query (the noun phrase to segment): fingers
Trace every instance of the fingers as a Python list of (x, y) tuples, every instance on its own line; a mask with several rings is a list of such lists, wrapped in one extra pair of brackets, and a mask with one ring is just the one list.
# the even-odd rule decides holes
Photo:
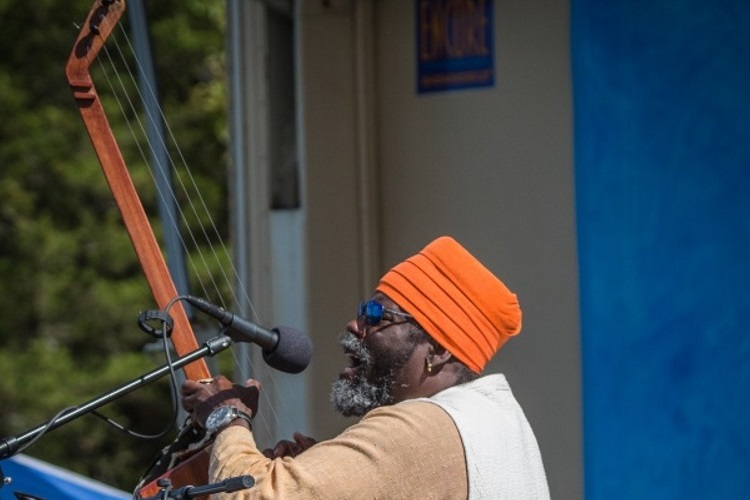
[(248, 379), (245, 383), (245, 387), (248, 388), (254, 388), (259, 391), (261, 390), (262, 386), (261, 382), (255, 379)]
[(199, 389), (201, 385), (199, 382), (191, 380), (187, 380), (182, 383), (180, 388), (180, 392), (182, 396), (187, 396), (192, 394)]
[(201, 397), (201, 392), (205, 389), (197, 381), (187, 380), (180, 386), (181, 402), (184, 409), (189, 412), (193, 411), (196, 405), (200, 403), (206, 397)]
[(260, 382), (253, 379), (249, 379), (244, 386), (236, 384), (234, 387), (234, 391), (237, 397), (246, 408), (244, 411), (253, 416), (256, 414), (258, 408), (260, 391), (262, 386)]
[(274, 448), (268, 448), (262, 451), (263, 455), (270, 459), (289, 457), (295, 457), (317, 443), (313, 438), (304, 435), (296, 431), (293, 436), (294, 441), (284, 440), (279, 441)]
[(298, 432), (294, 432), (293, 438), (298, 445), (304, 450), (305, 450), (316, 444), (317, 442), (316, 440), (310, 437), (304, 435)]
[(287, 457), (294, 457), (302, 451), (296, 443), (287, 440), (283, 440), (278, 442), (276, 446), (272, 449), (268, 448), (263, 453), (266, 457), (271, 459)]
[(201, 426), (209, 413), (218, 406), (227, 405), (233, 406), (252, 416), (257, 412), (259, 393), (261, 386), (260, 382), (251, 379), (247, 381), (245, 386), (234, 384), (224, 376), (218, 376), (214, 378), (194, 381), (189, 379), (182, 383), (180, 390), (182, 407), (187, 411), (191, 413), (193, 422)]

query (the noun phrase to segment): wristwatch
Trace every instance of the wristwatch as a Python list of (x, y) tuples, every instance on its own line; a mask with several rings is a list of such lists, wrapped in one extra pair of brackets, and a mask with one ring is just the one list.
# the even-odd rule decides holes
[(225, 427), (230, 423), (238, 418), (241, 418), (245, 420), (250, 424), (252, 423), (251, 417), (245, 413), (232, 406), (224, 405), (214, 409), (211, 414), (207, 417), (205, 425), (207, 431), (212, 434), (217, 432)]

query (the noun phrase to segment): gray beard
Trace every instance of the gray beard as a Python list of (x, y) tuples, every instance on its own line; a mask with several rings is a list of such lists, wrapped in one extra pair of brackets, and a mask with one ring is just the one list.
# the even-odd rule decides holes
[(357, 354), (360, 362), (355, 376), (351, 378), (339, 378), (333, 382), (330, 398), (332, 404), (336, 410), (345, 416), (362, 416), (373, 409), (393, 403), (392, 391), (395, 384), (395, 372), (404, 365), (411, 355), (416, 344), (407, 352), (382, 354), (375, 358), (370, 349), (352, 334), (345, 334), (340, 341), (341, 345)]
[(336, 410), (344, 416), (362, 416), (373, 409), (388, 404), (392, 401), (388, 385), (392, 385), (392, 381), (388, 382), (383, 379), (379, 385), (370, 383), (363, 377), (358, 376), (354, 379), (338, 379), (333, 383), (330, 398), (330, 400)]

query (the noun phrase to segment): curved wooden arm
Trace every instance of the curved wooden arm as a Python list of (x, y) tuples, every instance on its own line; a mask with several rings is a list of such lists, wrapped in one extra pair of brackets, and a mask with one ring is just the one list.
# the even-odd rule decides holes
[[(89, 72), (90, 66), (125, 9), (125, 0), (96, 0), (74, 46), (66, 67), (66, 74), (85, 125), (134, 247), (152, 292), (159, 308), (163, 308), (178, 294), (166, 264), (109, 124)], [(174, 321), (172, 341), (178, 355), (187, 354), (198, 347), (190, 322), (182, 305), (178, 302), (170, 311)], [(187, 378), (195, 380), (209, 377), (210, 373), (204, 360), (200, 359), (184, 367)]]

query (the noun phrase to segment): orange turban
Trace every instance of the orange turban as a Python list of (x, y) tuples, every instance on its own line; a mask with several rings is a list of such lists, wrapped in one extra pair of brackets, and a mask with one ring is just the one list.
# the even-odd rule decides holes
[(521, 332), (522, 314), (516, 295), (472, 255), (452, 238), (443, 236), (433, 241), (420, 252), (394, 267), (381, 278), (376, 289), (386, 295), (405, 311), (412, 315), (431, 337), (472, 370), (479, 373), (509, 337)]

